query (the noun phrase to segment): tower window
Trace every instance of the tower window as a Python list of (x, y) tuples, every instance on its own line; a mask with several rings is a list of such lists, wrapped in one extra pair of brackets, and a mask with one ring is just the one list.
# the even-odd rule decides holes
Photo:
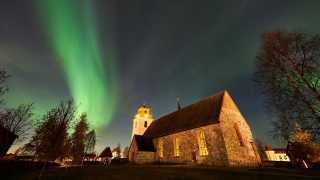
[(202, 130), (198, 136), (198, 138), (199, 152), (200, 156), (207, 156), (208, 154), (208, 152), (206, 142), (204, 130), (203, 132)]
[(147, 125), (147, 121), (144, 122), (144, 126), (146, 129)]
[(234, 128), (236, 132), (236, 134), (238, 138), (240, 145), (240, 146), (244, 146), (244, 144), (242, 136), (240, 132), (238, 124), (235, 123), (234, 126)]

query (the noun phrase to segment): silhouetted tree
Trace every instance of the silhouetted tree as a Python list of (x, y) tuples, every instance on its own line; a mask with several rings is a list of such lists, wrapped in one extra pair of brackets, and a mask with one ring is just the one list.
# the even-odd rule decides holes
[(115, 158), (120, 158), (121, 156), (121, 145), (122, 144), (118, 143), (117, 147), (116, 147), (111, 151), (113, 152), (117, 153), (116, 154)]
[(87, 132), (85, 144), (85, 153), (94, 153), (96, 142), (96, 135), (95, 130), (91, 130), (88, 134)]
[(257, 150), (261, 159), (261, 160), (265, 159), (265, 154), (264, 150), (265, 150), (264, 146), (265, 146), (263, 142), (261, 140), (257, 139), (255, 139), (255, 143), (257, 148)]
[(298, 126), (300, 125), (296, 125), (294, 136), (288, 141), (287, 151), (293, 165), (302, 167), (303, 165), (303, 160), (310, 167), (311, 163), (315, 162), (319, 160), (320, 150), (320, 144), (312, 143), (311, 140), (311, 134), (303, 130)]
[(56, 160), (58, 158), (62, 158), (68, 156), (68, 148), (69, 144), (68, 137), (68, 131), (70, 124), (73, 120), (75, 111), (75, 107), (73, 101), (68, 101), (66, 102), (62, 102), (56, 107), (50, 110), (39, 122), (35, 130), (35, 134), (32, 138), (30, 142), (26, 146), (33, 149), (37, 158), (41, 160), (50, 161)]
[(302, 33), (279, 32), (274, 32), (264, 33), (262, 37), (262, 46), (256, 58), (256, 62), (255, 81), (259, 84), (266, 99), (266, 106), (269, 113), (273, 113), (277, 118), (273, 123), (275, 136), (279, 136), (286, 140), (293, 134), (295, 123), (299, 123), (303, 129), (307, 130), (312, 136), (314, 140), (319, 139), (320, 121), (320, 69), (319, 65), (320, 59), (320, 35), (309, 35)]
[(23, 139), (28, 135), (28, 131), (32, 128), (31, 123), (32, 125), (33, 109), (33, 104), (22, 104), (17, 107), (18, 108), (5, 109), (5, 111), (0, 114), (0, 125), (4, 127), (19, 137), (19, 139)]
[(0, 70), (0, 105), (3, 104), (4, 101), (3, 96), (6, 92), (7, 92), (8, 88), (5, 84), (5, 82), (9, 76), (5, 70)]
[(123, 156), (124, 158), (128, 158), (129, 150), (129, 149), (127, 145), (123, 150)]
[[(4, 100), (3, 95), (8, 91), (8, 87), (4, 84), (9, 76), (5, 70), (0, 70), (0, 121), (0, 126), (6, 129), (18, 137), (18, 140), (24, 140), (25, 138), (28, 134), (27, 134), (32, 127), (31, 125), (32, 123), (33, 111), (32, 113), (33, 108), (33, 104), (22, 104), (15, 108), (7, 108), (1, 107), (4, 103)], [(10, 137), (1, 137), (4, 139), (10, 139)]]
[(72, 148), (73, 160), (75, 163), (80, 162), (81, 162), (83, 157), (84, 157), (85, 152), (86, 138), (88, 127), (87, 118), (86, 114), (82, 114), (80, 117), (79, 122), (76, 124), (75, 129), (72, 135)]

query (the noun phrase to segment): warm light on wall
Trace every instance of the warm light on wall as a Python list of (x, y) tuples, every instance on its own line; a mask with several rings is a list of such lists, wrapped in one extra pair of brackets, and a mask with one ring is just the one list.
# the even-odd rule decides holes
[(163, 141), (161, 140), (159, 140), (159, 157), (162, 158), (163, 158)]
[(200, 156), (207, 156), (208, 154), (207, 146), (206, 144), (205, 133), (202, 131), (201, 131), (198, 136), (199, 153)]

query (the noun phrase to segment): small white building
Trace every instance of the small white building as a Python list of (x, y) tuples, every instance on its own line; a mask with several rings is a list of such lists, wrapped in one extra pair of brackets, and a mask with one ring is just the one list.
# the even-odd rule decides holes
[(289, 156), (286, 153), (286, 149), (282, 149), (278, 148), (278, 149), (265, 148), (265, 152), (264, 150), (266, 156), (266, 160), (269, 161), (284, 161), (289, 162), (290, 160)]

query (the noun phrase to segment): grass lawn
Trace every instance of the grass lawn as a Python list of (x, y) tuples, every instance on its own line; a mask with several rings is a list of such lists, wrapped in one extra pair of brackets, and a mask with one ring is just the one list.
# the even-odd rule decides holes
[[(190, 166), (156, 165), (114, 165), (109, 167), (98, 165), (94, 166), (61, 168), (53, 168), (45, 171), (43, 175), (43, 179), (68, 179), (72, 180), (85, 179), (107, 179), (118, 180), (123, 179), (138, 180), (142, 179), (159, 180), (165, 180), (182, 179), (186, 180), (193, 179), (201, 179), (206, 180), (210, 179), (217, 180), (243, 180), (241, 179), (250, 180), (284, 180), (288, 179), (292, 180), (299, 179), (316, 179), (320, 180), (320, 172), (316, 172), (307, 170), (303, 170), (273, 169), (241, 169), (221, 168)], [(7, 177), (3, 179), (37, 179), (39, 170), (20, 171), (16, 170), (17, 171), (7, 172)]]

